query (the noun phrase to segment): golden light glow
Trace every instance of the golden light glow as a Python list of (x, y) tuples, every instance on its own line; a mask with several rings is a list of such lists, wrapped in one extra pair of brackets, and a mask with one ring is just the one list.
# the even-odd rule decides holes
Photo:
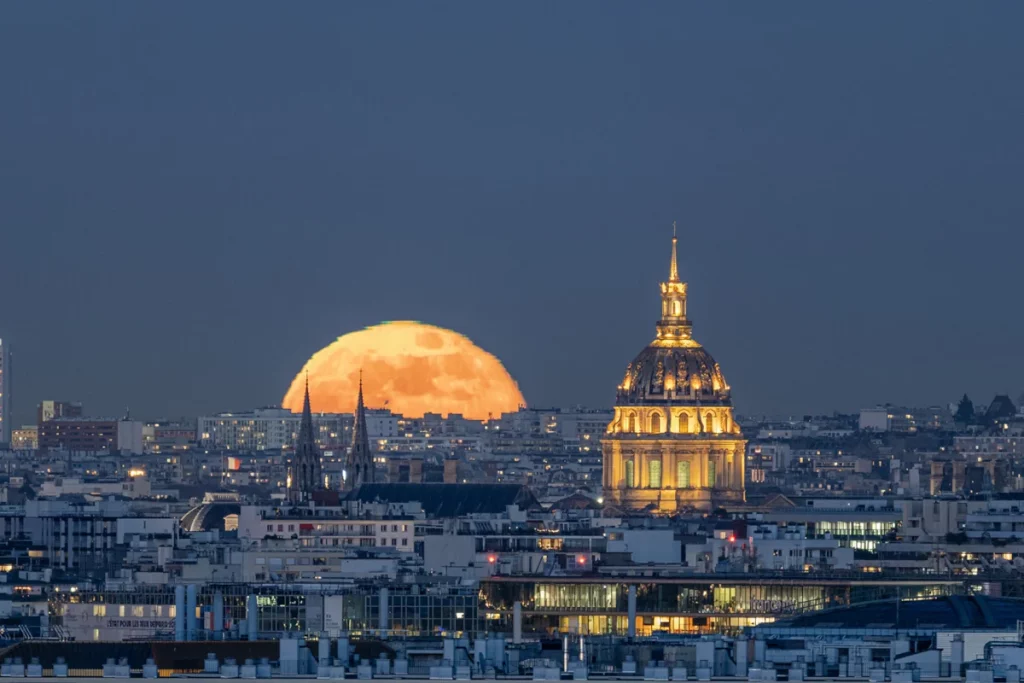
[(516, 383), (496, 357), (477, 346), (466, 337), (451, 330), (412, 321), (397, 321), (378, 325), (345, 335), (312, 356), (296, 376), (282, 401), (282, 406), (297, 413), (302, 409), (305, 378), (307, 370), (311, 403), (316, 412), (354, 412), (361, 369), (363, 373), (364, 399), (367, 406), (373, 408), (384, 407), (408, 417), (421, 417), (427, 412), (446, 414), (458, 413), (469, 419), (483, 420), (517, 410), (525, 401)]
[(717, 363), (704, 351), (688, 351), (702, 348), (692, 336), (692, 324), (687, 315), (687, 284), (679, 279), (677, 259), (677, 239), (673, 237), (669, 281), (661, 283), (661, 312), (654, 341), (627, 366), (614, 414), (602, 443), (602, 498), (615, 507), (672, 515), (681, 510), (694, 509), (708, 512), (721, 505), (743, 504), (745, 497), (745, 463), (746, 441), (734, 420), (728, 386)]

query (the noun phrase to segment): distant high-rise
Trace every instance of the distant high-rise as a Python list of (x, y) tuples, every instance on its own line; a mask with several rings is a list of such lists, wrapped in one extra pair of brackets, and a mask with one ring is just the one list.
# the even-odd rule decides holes
[(11, 386), (11, 357), (9, 345), (0, 338), (0, 444), (10, 444), (12, 424), (11, 407), (12, 403)]
[(62, 401), (46, 400), (37, 405), (37, 425), (53, 419), (82, 417), (83, 413), (83, 405), (79, 402), (72, 402)]

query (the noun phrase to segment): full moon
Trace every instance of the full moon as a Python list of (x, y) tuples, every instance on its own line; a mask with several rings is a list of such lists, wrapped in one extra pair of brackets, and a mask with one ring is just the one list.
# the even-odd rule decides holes
[(517, 410), (525, 401), (516, 383), (497, 358), (476, 345), (466, 337), (451, 330), (412, 321), (398, 321), (379, 324), (341, 337), (312, 356), (296, 376), (282, 401), (282, 406), (294, 412), (302, 411), (305, 381), (308, 373), (311, 406), (315, 412), (350, 413), (355, 411), (360, 371), (362, 370), (364, 401), (368, 408), (386, 407), (395, 413), (414, 418), (421, 417), (426, 413), (461, 414), (468, 419), (483, 420)]

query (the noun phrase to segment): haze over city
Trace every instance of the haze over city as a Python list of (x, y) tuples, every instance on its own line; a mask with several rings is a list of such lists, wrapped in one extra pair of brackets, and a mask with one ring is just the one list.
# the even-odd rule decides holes
[(260, 2), (204, 5), (198, 14), (155, 3), (21, 3), (4, 7), (0, 46), (6, 92), (0, 174), (5, 292), (0, 332), (15, 353), (15, 422), (30, 422), (36, 401), (55, 395), (81, 398), (94, 414), (185, 415), (276, 403), (308, 357), (340, 335), (386, 320), (415, 319), (457, 330), (503, 361), (531, 405), (611, 405), (623, 368), (652, 335), (672, 221), (680, 223), (680, 271), (689, 284), (694, 334), (727, 369), (740, 412), (780, 414), (855, 408), (886, 401), (923, 405), (1024, 390), (1024, 322), (1012, 312), (1021, 248), (1024, 70), (1019, 34), (1024, 7), (1003, 3), (998, 13), (951, 2), (865, 6), (815, 2), (789, 6), (706, 4), (413, 5), (313, 3), (303, 13)]
[(705, 681), (879, 683), (1021, 683), (1024, 654), (1024, 319), (1016, 312), (1024, 238), (1024, 6), (1019, 2), (428, 2), (46, 2), (0, 3), (0, 646), (4, 681), (151, 679), (298, 681)]

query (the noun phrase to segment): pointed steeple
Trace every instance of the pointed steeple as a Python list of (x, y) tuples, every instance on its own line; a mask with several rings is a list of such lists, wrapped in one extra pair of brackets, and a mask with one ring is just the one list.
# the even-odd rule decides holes
[(323, 488), (321, 455), (316, 441), (311, 411), (307, 371), (303, 409), (293, 459), (289, 469), (288, 488), (289, 500), (296, 503), (309, 500), (312, 493)]
[(362, 384), (362, 371), (360, 371), (359, 388), (353, 428), (351, 449), (348, 456), (346, 469), (347, 477), (346, 483), (349, 488), (354, 488), (366, 483), (373, 483), (375, 476), (372, 453), (369, 441)]
[(309, 391), (308, 376), (307, 371), (305, 381), (305, 389), (303, 409), (300, 425), (298, 440), (298, 444), (303, 444), (307, 442), (313, 443), (315, 441), (313, 433), (313, 429)]
[(677, 261), (677, 233), (676, 223), (674, 220), (673, 225), (673, 231), (670, 268), (669, 282), (679, 282), (679, 277)]

